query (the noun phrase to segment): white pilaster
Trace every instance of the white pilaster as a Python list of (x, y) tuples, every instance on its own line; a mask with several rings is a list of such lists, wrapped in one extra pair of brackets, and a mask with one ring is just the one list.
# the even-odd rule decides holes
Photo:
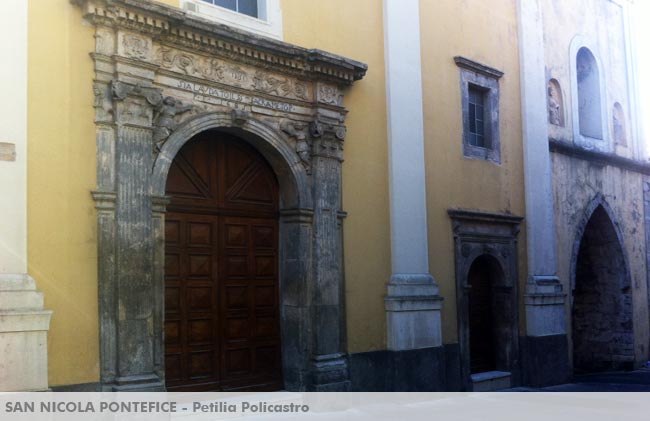
[(564, 310), (565, 295), (557, 275), (556, 238), (555, 231), (551, 165), (548, 138), (547, 84), (545, 72), (544, 49), (544, 32), (542, 15), (539, 0), (518, 0), (520, 57), (525, 185), (528, 269), (529, 273), (525, 302), (526, 306), (527, 334), (531, 336), (546, 336), (566, 333), (566, 324)]
[(0, 102), (0, 392), (48, 390), (47, 335), (52, 311), (43, 310), (43, 294), (37, 290), (34, 280), (27, 274), (26, 168), (27, 164), (27, 0), (3, 0), (0, 16), (0, 54), (3, 58), (3, 63), (0, 67), (0, 79), (4, 81), (4, 101)]
[(26, 273), (26, 151), (27, 73), (27, 2), (23, 0), (2, 0), (3, 11), (0, 15), (0, 55), (3, 59), (3, 63), (0, 67), (0, 80), (4, 80), (3, 95), (4, 100), (0, 102), (0, 273)]
[(429, 272), (428, 253), (425, 175), (420, 39), (419, 0), (384, 0), (383, 4), (389, 153), (389, 170), (392, 276), (388, 286), (388, 293), (386, 300), (388, 348), (392, 350), (401, 350), (441, 346), (440, 308), (442, 299), (438, 295), (438, 288)]

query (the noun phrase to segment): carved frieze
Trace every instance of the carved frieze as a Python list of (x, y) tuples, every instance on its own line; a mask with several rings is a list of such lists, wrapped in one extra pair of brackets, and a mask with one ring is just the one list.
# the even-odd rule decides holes
[(162, 45), (156, 51), (154, 60), (155, 64), (159, 65), (164, 69), (190, 76), (198, 77), (240, 88), (248, 89), (265, 94), (303, 101), (311, 101), (309, 83), (277, 74), (251, 68), (223, 60), (176, 50)]
[(128, 33), (120, 33), (121, 43), (120, 52), (123, 56), (140, 60), (149, 60), (151, 55), (152, 47), (152, 42), (150, 38)]
[(318, 102), (330, 105), (341, 106), (343, 97), (338, 88), (332, 85), (320, 84), (318, 91)]
[[(151, 55), (150, 40), (152, 36), (162, 45), (175, 46), (180, 50), (200, 53), (206, 57), (223, 59), (253, 67), (265, 69), (275, 75), (284, 74), (293, 78), (311, 81), (326, 80), (333, 85), (348, 85), (364, 77), (368, 67), (362, 63), (315, 49), (307, 49), (252, 34), (244, 35), (223, 25), (206, 25), (205, 21), (187, 14), (177, 8), (146, 0), (141, 1), (125, 0), (70, 0), (81, 7), (85, 20), (99, 27), (113, 28), (117, 31), (141, 35), (141, 39), (131, 38), (123, 38), (118, 44), (125, 56), (148, 60), (147, 55)], [(111, 40), (107, 39), (104, 46), (95, 51), (103, 54), (113, 54), (110, 50)], [(301, 98), (305, 85), (294, 87), (294, 93), (297, 98)], [(250, 84), (254, 74), (247, 71)]]

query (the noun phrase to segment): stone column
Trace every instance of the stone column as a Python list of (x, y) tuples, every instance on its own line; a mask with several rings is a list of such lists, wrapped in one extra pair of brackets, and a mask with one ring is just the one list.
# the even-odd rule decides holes
[(314, 211), (313, 222), (313, 272), (312, 327), (314, 333), (312, 347), (312, 386), (314, 391), (345, 391), (350, 389), (346, 352), (341, 341), (341, 331), (343, 316), (342, 299), (343, 279), (341, 255), (342, 241), (339, 225), (339, 217), (341, 210), (341, 179), (342, 145), (346, 132), (344, 126), (336, 126), (314, 122), (311, 127), (312, 145), (312, 165)]
[(383, 0), (384, 21), (389, 151), (389, 175), (392, 273), (385, 301), (388, 349), (398, 351), (423, 348), (440, 347), (442, 342), (440, 312), (442, 299), (438, 294), (438, 287), (429, 272), (428, 253), (423, 123), (420, 43), (419, 0)]
[[(99, 276), (101, 355), (102, 364), (101, 381), (104, 389), (113, 391), (140, 390), (164, 390), (164, 376), (162, 369), (162, 338), (155, 335), (162, 332), (162, 320), (157, 319), (154, 311), (157, 300), (162, 300), (161, 273), (154, 273), (154, 259), (161, 259), (159, 247), (155, 249), (155, 232), (161, 239), (163, 203), (159, 197), (156, 201), (156, 215), (153, 214), (153, 204), (150, 192), (150, 182), (153, 154), (152, 128), (153, 104), (161, 101), (161, 95), (155, 89), (114, 81), (106, 88), (114, 98), (112, 105), (114, 124), (110, 130), (106, 124), (97, 125), (99, 131), (105, 130), (106, 136), (98, 136), (99, 155), (114, 152), (115, 160), (100, 170), (99, 190), (93, 193), (98, 209)], [(112, 145), (101, 143), (103, 139), (113, 141)]]
[(568, 346), (566, 338), (565, 294), (557, 274), (556, 239), (555, 230), (551, 164), (548, 140), (548, 120), (544, 47), (544, 33), (542, 13), (539, 0), (518, 0), (523, 135), (526, 212), (528, 275), (525, 298), (527, 339), (525, 365), (528, 372), (528, 382), (537, 385), (560, 382), (568, 376)]

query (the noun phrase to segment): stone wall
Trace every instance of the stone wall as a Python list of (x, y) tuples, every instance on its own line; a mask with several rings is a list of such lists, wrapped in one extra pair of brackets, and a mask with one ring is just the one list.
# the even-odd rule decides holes
[(576, 264), (576, 282), (573, 294), (573, 336), (574, 372), (631, 368), (634, 360), (634, 340), (632, 332), (632, 298), (627, 267), (622, 249), (613, 226), (604, 208), (598, 206), (589, 222), (582, 238)]
[[(645, 255), (645, 235), (643, 219), (644, 208), (643, 204), (642, 175), (610, 165), (588, 161), (558, 153), (552, 153), (554, 195), (558, 252), (558, 274), (564, 285), (564, 289), (569, 293), (574, 289), (581, 278), (596, 278), (600, 276), (613, 277), (606, 271), (620, 266), (620, 262), (611, 262), (604, 265), (585, 263), (596, 273), (589, 274), (577, 265), (582, 235), (587, 230), (587, 239), (591, 238), (587, 228), (591, 215), (598, 205), (604, 205), (612, 221), (613, 229), (617, 231), (621, 247), (621, 256), (627, 263), (631, 317), (634, 346), (634, 357), (635, 365), (640, 365), (646, 360), (648, 348), (648, 310)], [(611, 252), (592, 250), (591, 260), (602, 263), (613, 257)], [(567, 319), (570, 325), (572, 307), (569, 301), (565, 308)], [(576, 271), (584, 274), (576, 277)], [(627, 305), (624, 299), (620, 305)], [(622, 268), (617, 275), (622, 276)], [(570, 335), (569, 343), (573, 342)]]

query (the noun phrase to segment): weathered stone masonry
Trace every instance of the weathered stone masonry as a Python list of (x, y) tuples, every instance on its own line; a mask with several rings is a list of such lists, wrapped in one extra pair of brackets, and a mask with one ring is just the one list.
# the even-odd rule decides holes
[(101, 386), (105, 390), (162, 390), (166, 381), (163, 354), (164, 214), (169, 198), (164, 196), (166, 175), (177, 151), (195, 135), (206, 130), (217, 129), (234, 134), (258, 149), (272, 165), (280, 183), (280, 267), (282, 340), (285, 387), (289, 390), (347, 390), (349, 386), (344, 329), (341, 219), (346, 215), (341, 208), (341, 168), (343, 145), (346, 135), (343, 90), (366, 74), (366, 65), (318, 50), (309, 50), (216, 25), (189, 16), (174, 8), (142, 0), (73, 0), (81, 9), (85, 20), (96, 27), (94, 86), (97, 134), (97, 189), (93, 193), (98, 211), (98, 219)]

